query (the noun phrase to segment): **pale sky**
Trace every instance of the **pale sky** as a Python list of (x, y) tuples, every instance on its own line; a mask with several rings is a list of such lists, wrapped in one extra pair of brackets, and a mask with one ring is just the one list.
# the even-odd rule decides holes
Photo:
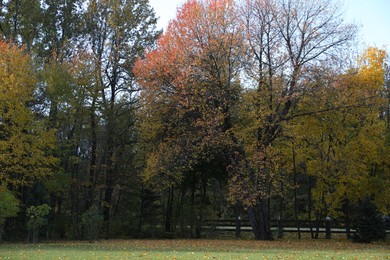
[[(345, 15), (345, 21), (352, 22), (361, 26), (360, 33), (362, 43), (368, 46), (385, 47), (389, 52), (390, 48), (390, 0), (343, 0), (344, 5)], [(165, 29), (169, 21), (175, 17), (177, 7), (182, 5), (186, 0), (149, 0), (150, 4), (154, 9), (159, 20), (158, 23), (158, 27)]]
[(385, 47), (390, 51), (390, 0), (345, 0), (344, 4), (346, 12), (346, 20), (362, 26), (360, 32), (362, 36), (362, 40), (366, 45), (380, 47)]

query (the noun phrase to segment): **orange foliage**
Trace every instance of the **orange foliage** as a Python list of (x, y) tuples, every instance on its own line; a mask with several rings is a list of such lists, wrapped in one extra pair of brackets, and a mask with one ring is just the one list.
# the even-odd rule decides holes
[[(153, 146), (152, 150), (147, 156), (146, 179), (165, 171), (164, 179), (169, 173), (179, 175), (196, 164), (197, 159), (208, 156), (200, 155), (209, 147), (213, 147), (210, 142), (221, 142), (219, 136), (228, 130), (229, 126), (230, 108), (239, 91), (235, 80), (239, 72), (238, 68), (241, 55), (237, 55), (242, 50), (238, 23), (233, 5), (233, 1), (229, 0), (189, 0), (178, 10), (177, 17), (169, 23), (168, 29), (158, 40), (156, 48), (146, 53), (145, 58), (137, 61), (134, 70), (135, 75), (141, 90), (144, 119), (142, 132)], [(165, 159), (166, 171), (159, 166), (160, 157)]]
[(144, 58), (137, 61), (134, 71), (139, 83), (142, 88), (143, 97), (154, 99), (161, 95), (173, 97), (180, 104), (184, 106), (191, 106), (196, 105), (190, 100), (199, 94), (203, 97), (206, 92), (204, 84), (212, 81), (215, 87), (219, 82), (223, 85), (229, 84), (233, 77), (226, 67), (233, 62), (232, 52), (239, 46), (239, 40), (237, 34), (237, 25), (234, 21), (233, 0), (203, 1), (189, 0), (178, 11), (177, 17), (169, 23), (167, 31), (159, 38), (156, 49), (149, 51)]

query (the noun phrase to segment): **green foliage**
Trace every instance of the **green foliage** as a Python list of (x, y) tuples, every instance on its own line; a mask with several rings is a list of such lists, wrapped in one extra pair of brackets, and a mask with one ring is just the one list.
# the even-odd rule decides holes
[(19, 211), (19, 202), (11, 192), (3, 185), (1, 186), (0, 187), (0, 240), (2, 239), (4, 226), (6, 219), (12, 217), (16, 216)]
[(134, 151), (134, 145), (137, 141), (137, 135), (134, 125), (136, 121), (134, 113), (138, 100), (138, 85), (135, 84), (133, 70), (135, 61), (141, 56), (146, 48), (153, 45), (159, 33), (155, 28), (156, 20), (155, 15), (147, 1), (141, 0), (92, 0), (87, 3), (85, 17), (86, 27), (84, 33), (90, 47), (88, 51), (91, 53), (91, 61), (96, 64), (94, 72), (92, 85), (95, 89), (92, 93), (90, 109), (90, 146), (91, 154), (89, 175), (90, 185), (87, 198), (89, 207), (93, 200), (94, 184), (98, 183), (104, 186), (103, 203), (102, 211), (106, 230), (106, 237), (110, 236), (109, 227), (113, 198), (120, 181), (128, 172), (132, 172)]
[(32, 242), (37, 244), (39, 235), (40, 229), (40, 228), (47, 224), (47, 217), (50, 212), (51, 208), (51, 207), (46, 204), (41, 204), (43, 205), (36, 206), (32, 206), (27, 209), (26, 214), (29, 219), (28, 220), (27, 227), (30, 232), (31, 230), (32, 236)]
[(369, 243), (379, 240), (384, 240), (386, 235), (385, 231), (385, 227), (383, 217), (378, 210), (376, 205), (370, 199), (366, 198), (360, 204), (357, 213), (357, 232), (354, 238), (354, 240), (358, 242)]
[(3, 224), (5, 219), (11, 217), (15, 216), (18, 213), (19, 209), (19, 202), (11, 192), (10, 192), (4, 185), (0, 187), (0, 223)]
[(0, 23), (1, 33), (5, 38), (14, 40), (13, 42), (26, 45), (27, 49), (31, 49), (34, 44), (36, 44), (36, 40), (39, 36), (39, 32), (40, 24), (42, 16), (41, 15), (40, 0), (9, 0), (4, 2), (6, 3), (1, 2), (1, 6), (0, 15), (1, 21)]
[(47, 180), (45, 182), (45, 187), (48, 191), (49, 193), (54, 194), (61, 194), (67, 190), (68, 189), (69, 189), (71, 181), (69, 176), (66, 174), (62, 172), (59, 172)]
[(98, 207), (96, 206), (92, 206), (92, 207), (88, 209), (85, 213), (82, 214), (82, 217), (81, 224), (84, 230), (85, 236), (89, 241), (97, 240), (99, 238), (99, 234), (103, 224), (103, 217)]

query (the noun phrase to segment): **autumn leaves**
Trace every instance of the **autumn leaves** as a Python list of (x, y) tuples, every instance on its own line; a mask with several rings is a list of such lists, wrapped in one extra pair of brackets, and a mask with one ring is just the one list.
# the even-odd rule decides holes
[[(123, 232), (126, 218), (138, 235), (142, 235), (144, 225), (160, 225), (171, 235), (180, 223), (183, 234), (189, 226), (192, 237), (199, 233), (195, 228), (205, 217), (233, 214), (228, 202), (239, 211), (248, 213), (256, 239), (271, 239), (269, 218), (284, 215), (321, 220), (326, 216), (345, 217), (349, 215), (348, 208), (355, 207), (363, 197), (370, 197), (383, 212), (389, 211), (389, 75), (386, 51), (370, 47), (357, 58), (347, 54), (356, 32), (356, 26), (343, 23), (340, 9), (330, 0), (188, 0), (182, 5), (164, 33), (155, 31), (155, 16), (146, 1), (70, 1), (65, 4), (49, 1), (39, 9), (40, 0), (32, 2), (39, 10), (40, 36), (31, 40), (22, 28), (29, 28), (24, 20), (18, 19), (28, 15), (25, 10), (14, 8), (22, 2), (8, 1), (4, 25), (16, 32), (2, 35), (12, 43), (12, 34), (27, 46), (25, 51), (6, 43), (0, 44), (0, 103), (1, 107), (0, 142), (0, 179), (21, 201), (24, 209), (41, 201), (27, 202), (20, 197), (19, 188), (40, 187), (50, 200), (60, 227), (59, 238), (70, 232), (76, 238), (83, 238), (81, 223), (82, 216), (103, 217), (105, 236)], [(13, 17), (8, 14), (23, 10)]]
[[(379, 115), (386, 104), (379, 100), (383, 92), (384, 65), (385, 51), (372, 48), (365, 52), (357, 66), (346, 68), (343, 51), (355, 36), (356, 26), (343, 23), (339, 7), (327, 0), (311, 1), (252, 1), (206, 0), (202, 1), (188, 1), (180, 8), (176, 17), (159, 40), (156, 48), (147, 53), (145, 59), (139, 59), (134, 69), (142, 92), (145, 121), (142, 129), (146, 142), (153, 143), (146, 154), (148, 162), (144, 176), (158, 175), (160, 180), (171, 176), (185, 176), (192, 175), (201, 182), (206, 182), (213, 177), (213, 169), (201, 167), (212, 163), (214, 156), (223, 150), (223, 158), (217, 168), (229, 169), (230, 196), (253, 212), (251, 222), (257, 239), (270, 239), (268, 219), (270, 198), (276, 195), (276, 186), (287, 179), (282, 173), (289, 175), (296, 171), (296, 164), (305, 165), (306, 173), (316, 178), (314, 197), (316, 208), (322, 214), (336, 214), (335, 210), (346, 201), (357, 201), (348, 195), (356, 184), (356, 179), (362, 178), (379, 165), (385, 165), (387, 159), (376, 160), (365, 160), (363, 154), (372, 154), (383, 145), (384, 121)], [(169, 183), (173, 187), (180, 186), (183, 177)], [(179, 152), (166, 162), (166, 155), (175, 151)], [(385, 167), (381, 169), (377, 174), (385, 174)], [(371, 181), (362, 181), (366, 187)], [(348, 148), (353, 143), (356, 148)], [(341, 187), (340, 182), (349, 187)], [(176, 166), (179, 161), (182, 168)]]

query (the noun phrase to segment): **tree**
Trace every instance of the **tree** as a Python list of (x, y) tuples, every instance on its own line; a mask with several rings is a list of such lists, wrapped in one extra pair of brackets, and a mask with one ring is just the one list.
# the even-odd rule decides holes
[[(93, 64), (91, 56), (87, 53), (82, 52), (74, 53), (74, 57), (61, 61), (55, 59), (47, 61), (45, 68), (42, 74), (42, 78), (45, 85), (45, 96), (49, 103), (48, 125), (56, 131), (56, 143), (55, 154), (59, 159), (59, 163), (56, 176), (45, 183), (46, 186), (52, 197), (53, 204), (52, 208), (56, 208), (55, 224), (58, 224), (58, 234), (61, 238), (65, 236), (64, 223), (65, 219), (65, 212), (69, 209), (74, 237), (78, 238), (82, 236), (79, 231), (79, 217), (85, 209), (84, 205), (89, 203), (89, 191), (96, 185), (96, 181), (92, 180), (90, 186), (86, 179), (90, 170), (89, 161), (91, 130), (97, 131), (96, 126), (90, 126), (90, 119), (91, 109), (95, 97), (97, 96), (93, 82), (94, 74), (96, 66)], [(62, 209), (68, 205), (69, 208)]]
[(41, 16), (39, 22), (41, 22), (39, 44), (36, 51), (40, 57), (45, 58), (47, 62), (53, 58), (59, 61), (72, 56), (72, 52), (76, 51), (77, 41), (83, 33), (84, 26), (82, 17), (84, 10), (83, 6), (86, 2), (83, 0), (69, 0), (65, 1), (61, 0), (43, 0), (41, 3)]
[[(181, 187), (180, 193), (187, 191), (184, 183), (189, 179), (191, 194), (191, 209), (192, 215), (191, 226), (193, 226), (196, 216), (202, 219), (207, 184), (210, 179), (217, 176), (216, 168), (222, 168), (224, 173), (229, 160), (229, 148), (233, 137), (228, 133), (232, 126), (232, 119), (234, 112), (234, 104), (240, 90), (238, 79), (241, 57), (240, 53), (242, 49), (234, 1), (222, 0), (218, 1), (187, 1), (178, 11), (176, 19), (172, 20), (166, 32), (159, 38), (156, 49), (149, 52), (144, 59), (140, 59), (134, 69), (142, 89), (144, 121), (142, 126), (145, 130), (144, 141), (150, 144), (146, 157), (146, 165), (144, 175), (146, 183), (152, 187), (157, 186), (161, 190), (170, 190), (171, 198), (175, 188)], [(201, 194), (198, 213), (194, 212), (194, 196), (197, 185)], [(166, 223), (166, 231), (174, 232), (175, 222), (174, 217), (172, 223)], [(166, 220), (170, 221), (172, 203), (168, 203)]]
[[(94, 93), (91, 105), (90, 121), (91, 127), (92, 146), (90, 180), (94, 180), (98, 176), (97, 168), (101, 171), (104, 177), (103, 215), (105, 223), (106, 238), (109, 236), (109, 227), (113, 193), (119, 177), (125, 173), (121, 170), (129, 165), (128, 159), (131, 158), (129, 151), (134, 151), (131, 145), (134, 141), (135, 134), (134, 129), (135, 118), (133, 116), (137, 101), (138, 88), (134, 81), (133, 69), (136, 59), (143, 54), (145, 48), (152, 46), (159, 33), (155, 28), (156, 20), (154, 13), (146, 0), (116, 0), (112, 1), (104, 0), (98, 1), (94, 0), (89, 2), (88, 9), (85, 15), (87, 34), (86, 48), (90, 50), (96, 64), (94, 88)], [(97, 160), (97, 128), (100, 124), (105, 137), (100, 163)], [(102, 118), (97, 118), (99, 113)]]
[[(291, 120), (286, 128), (297, 148), (298, 161), (305, 166), (305, 170), (314, 181), (309, 200), (313, 200), (316, 211), (316, 220), (319, 221), (328, 216), (345, 218), (347, 229), (349, 228), (351, 209), (365, 197), (370, 197), (380, 205), (388, 198), (386, 171), (386, 149), (384, 144), (385, 136), (385, 124), (379, 115), (384, 103), (382, 96), (384, 77), (383, 61), (386, 55), (381, 49), (367, 48), (360, 57), (358, 62), (351, 62), (357, 66), (340, 73), (341, 69), (321, 70), (321, 77), (315, 76), (317, 80), (312, 82), (312, 91), (303, 96), (297, 109), (304, 115)], [(314, 106), (318, 112), (316, 114), (308, 113)]]
[(364, 198), (360, 203), (358, 212), (357, 227), (357, 232), (354, 237), (354, 240), (358, 242), (368, 243), (379, 240), (384, 240), (386, 236), (386, 232), (383, 219), (375, 204), (367, 198)]
[(39, 233), (41, 228), (46, 224), (47, 224), (47, 217), (49, 213), (51, 208), (46, 204), (41, 204), (43, 205), (36, 206), (32, 206), (27, 209), (27, 216), (29, 219), (27, 225), (28, 229), (32, 232), (32, 240), (33, 244), (38, 242)]
[[(253, 124), (256, 134), (253, 138), (256, 146), (252, 151), (252, 163), (244, 162), (251, 158), (246, 155), (242, 154), (237, 158), (243, 162), (237, 162), (242, 176), (237, 179), (250, 180), (249, 187), (242, 189), (247, 204), (252, 226), (256, 239), (271, 239), (269, 220), (269, 194), (271, 179), (269, 163), (272, 158), (269, 153), (276, 140), (282, 136), (285, 123), (298, 115), (296, 110), (302, 95), (310, 90), (309, 85), (310, 79), (306, 78), (311, 70), (319, 65), (337, 58), (337, 51), (342, 49), (353, 37), (356, 30), (354, 26), (344, 24), (341, 19), (338, 6), (327, 0), (309, 1), (282, 0), (274, 1), (264, 1), (254, 0), (245, 2), (242, 7), (242, 22), (248, 51), (246, 75), (251, 79), (252, 86), (256, 91), (253, 106), (254, 115)], [(316, 113), (315, 109), (308, 113)]]
[(41, 26), (41, 19), (42, 15), (39, 0), (7, 0), (5, 1), (1, 1), (1, 5), (0, 16), (1, 17), (0, 30), (3, 38), (10, 40), (16, 44), (22, 45), (22, 44), (26, 46), (26, 49), (31, 50), (37, 43)]
[(99, 210), (96, 206), (94, 206), (90, 208), (82, 215), (82, 219), (81, 223), (86, 231), (86, 238), (91, 242), (98, 239), (103, 220), (103, 218)]
[(36, 78), (31, 66), (31, 61), (28, 56), (23, 53), (23, 50), (3, 42), (0, 42), (0, 59), (1, 63), (0, 70), (0, 109), (1, 113), (0, 118), (0, 149), (1, 153), (0, 160), (0, 166), (1, 170), (0, 177), (1, 182), (6, 184), (10, 189), (14, 191), (24, 186), (27, 186), (52, 174), (56, 161), (51, 152), (54, 147), (54, 132), (46, 129), (44, 122), (38, 120), (32, 111), (29, 106), (33, 100), (33, 95), (36, 88)]

